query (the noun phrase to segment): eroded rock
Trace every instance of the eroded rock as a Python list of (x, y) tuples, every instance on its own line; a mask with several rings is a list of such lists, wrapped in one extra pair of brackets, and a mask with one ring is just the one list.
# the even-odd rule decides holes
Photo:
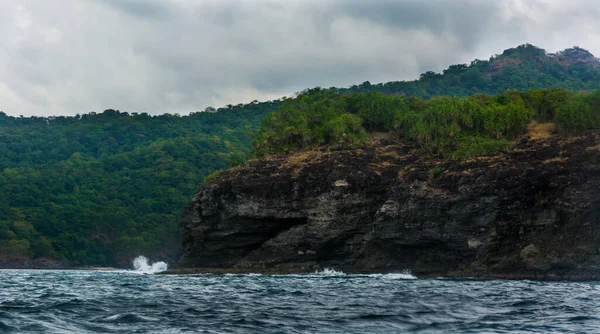
[(421, 276), (480, 276), (567, 279), (597, 277), (600, 258), (597, 251), (600, 240), (600, 150), (585, 149), (600, 145), (598, 133), (574, 138), (551, 137), (537, 140), (521, 140), (507, 153), (461, 161), (447, 161), (424, 155), (411, 146), (389, 140), (365, 147), (351, 150), (328, 149), (274, 156), (223, 172), (212, 182), (201, 186), (182, 216), (184, 254), (178, 268), (238, 268), (252, 264), (269, 272), (301, 272), (301, 268), (328, 267), (349, 272), (390, 272), (408, 269)]

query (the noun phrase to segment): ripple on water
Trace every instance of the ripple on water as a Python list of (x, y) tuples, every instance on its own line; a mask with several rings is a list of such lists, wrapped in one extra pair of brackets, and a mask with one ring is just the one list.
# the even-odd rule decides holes
[(17, 330), (17, 328), (12, 326), (7, 325), (7, 324), (2, 321), (0, 321), (0, 332), (12, 332)]
[(119, 323), (131, 324), (138, 323), (153, 322), (160, 321), (160, 319), (140, 315), (136, 313), (126, 313), (122, 314), (117, 314), (102, 318), (95, 319), (96, 322)]
[(600, 304), (595, 297), (600, 288), (595, 282), (581, 283), (482, 280), (416, 279), (407, 273), (364, 275), (349, 275), (334, 271), (304, 275), (277, 276), (263, 275), (209, 275), (187, 276), (132, 275), (128, 272), (24, 271), (0, 271), (0, 332), (96, 333), (171, 332), (206, 330), (210, 332), (321, 332), (354, 333), (381, 332), (490, 333), (525, 332), (571, 332), (594, 333), (600, 326), (600, 317), (596, 314)]

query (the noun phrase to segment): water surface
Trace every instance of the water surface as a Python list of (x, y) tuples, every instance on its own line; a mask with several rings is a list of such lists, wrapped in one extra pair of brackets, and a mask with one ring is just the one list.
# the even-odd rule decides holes
[(312, 275), (271, 276), (267, 275), (209, 275), (187, 276), (145, 275), (132, 271), (64, 271), (0, 270), (0, 332), (93, 333), (143, 333), (147, 332), (180, 333), (192, 332), (213, 333), (259, 332), (264, 333), (372, 333), (393, 332), (434, 333), (522, 333), (526, 332), (549, 333), (600, 333), (600, 285), (595, 282), (549, 282), (482, 280), (416, 279), (406, 274), (376, 275), (347, 275), (330, 271)]

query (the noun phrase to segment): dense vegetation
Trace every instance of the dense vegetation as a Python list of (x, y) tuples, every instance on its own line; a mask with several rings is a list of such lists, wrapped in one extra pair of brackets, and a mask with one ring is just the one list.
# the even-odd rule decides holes
[(174, 257), (180, 243), (177, 220), (183, 206), (193, 195), (194, 190), (205, 176), (220, 168), (225, 168), (232, 162), (243, 160), (250, 147), (247, 132), (254, 131), (266, 113), (275, 109), (279, 101), (233, 106), (216, 111), (211, 109), (183, 117), (168, 114), (154, 117), (145, 114), (130, 114), (112, 110), (73, 117), (29, 118), (16, 118), (0, 114), (0, 257), (47, 257), (67, 260), (74, 265), (112, 265), (128, 262), (134, 256), (145, 254), (165, 259)]
[(477, 59), (468, 64), (460, 64), (452, 65), (441, 73), (437, 73), (430, 71), (423, 73), (417, 81), (398, 81), (375, 84), (367, 82), (337, 91), (354, 93), (359, 92), (377, 91), (386, 94), (403, 94), (409, 96), (413, 95), (425, 98), (430, 98), (443, 95), (456, 96), (466, 96), (483, 93), (495, 95), (510, 89), (514, 89), (522, 91), (534, 89), (565, 88), (576, 91), (597, 89), (600, 82), (600, 61), (586, 50), (578, 47), (571, 48), (554, 54), (549, 54), (544, 50), (529, 44), (525, 44), (515, 48), (505, 50), (502, 54), (493, 56), (488, 60), (481, 60)]
[[(507, 90), (512, 87), (520, 90), (559, 87), (575, 91), (596, 89), (600, 84), (600, 62), (583, 49), (574, 48), (552, 55), (530, 45), (524, 45), (484, 61), (477, 60), (468, 65), (452, 65), (441, 74), (426, 72), (416, 81), (372, 85), (367, 82), (347, 89), (309, 90), (294, 98), (262, 103), (255, 102), (215, 110), (211, 108), (188, 116), (132, 114), (112, 110), (69, 117), (10, 117), (0, 111), (0, 257), (48, 257), (67, 260), (74, 265), (107, 265), (124, 264), (139, 253), (172, 260), (180, 244), (177, 219), (184, 205), (193, 195), (194, 189), (214, 172), (242, 162), (252, 147), (249, 133), (255, 132), (267, 114), (279, 110), (266, 118), (255, 138), (255, 152), (259, 155), (290, 151), (325, 144), (352, 146), (364, 143), (369, 132), (387, 132), (413, 141), (433, 152), (457, 156), (465, 156), (506, 148), (511, 138), (521, 133), (529, 120), (553, 121), (560, 125), (560, 131), (575, 133), (598, 127), (598, 94), (573, 93), (562, 89), (521, 93)], [(456, 98), (480, 93), (493, 94)]]
[(293, 99), (286, 100), (278, 110), (265, 118), (254, 143), (255, 154), (259, 156), (310, 148), (322, 145), (350, 147), (364, 143), (369, 132), (389, 132), (393, 136), (409, 140), (437, 154), (459, 157), (467, 157), (485, 153), (492, 153), (507, 148), (513, 139), (523, 134), (531, 120), (555, 123), (559, 131), (569, 134), (577, 134), (588, 130), (600, 128), (600, 90), (589, 93), (577, 93), (564, 89), (534, 90), (523, 92), (513, 90), (494, 96), (479, 94), (467, 97), (457, 97), (441, 96), (426, 100), (417, 97), (393, 96), (376, 92), (344, 94), (317, 88), (303, 92)]

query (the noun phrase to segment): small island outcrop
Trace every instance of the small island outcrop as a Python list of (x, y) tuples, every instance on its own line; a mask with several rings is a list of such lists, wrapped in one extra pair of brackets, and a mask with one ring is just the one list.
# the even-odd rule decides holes
[(385, 138), (354, 148), (320, 148), (289, 154), (275, 154), (223, 172), (200, 187), (182, 215), (184, 254), (173, 273), (225, 272), (303, 273), (328, 268), (354, 273), (393, 272), (408, 270), (420, 277), (484, 277), (550, 279), (599, 279), (600, 272), (600, 133), (590, 132), (576, 137), (528, 134), (518, 139), (513, 147), (502, 152), (468, 159), (441, 159), (403, 141)]

